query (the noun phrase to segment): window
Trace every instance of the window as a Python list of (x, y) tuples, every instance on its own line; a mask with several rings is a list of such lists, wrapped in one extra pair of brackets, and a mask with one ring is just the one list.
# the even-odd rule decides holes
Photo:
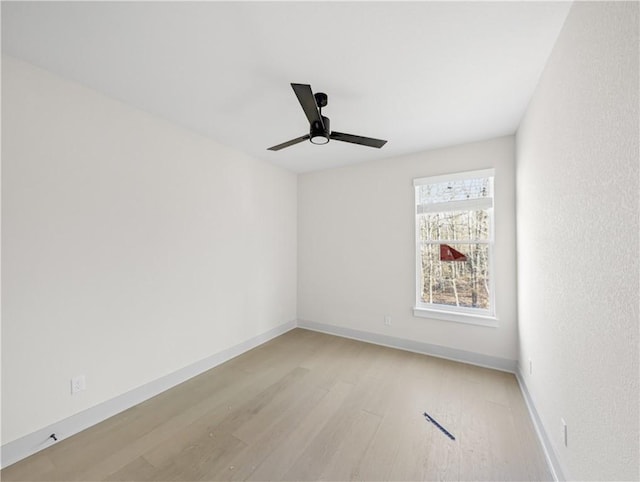
[(494, 234), (493, 217), (493, 188), (494, 170), (483, 170), (433, 177), (415, 179), (416, 253), (416, 304), (413, 313), (418, 316), (492, 326), (496, 326), (492, 263)]

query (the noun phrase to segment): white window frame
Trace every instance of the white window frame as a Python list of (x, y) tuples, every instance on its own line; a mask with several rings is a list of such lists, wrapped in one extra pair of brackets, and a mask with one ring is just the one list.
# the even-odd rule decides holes
[[(491, 198), (484, 198), (436, 203), (419, 204), (418, 193), (418, 187), (422, 185), (462, 180), (491, 177), (495, 184), (495, 169), (485, 169), (472, 171), (453, 173), (448, 175), (434, 176), (414, 179), (415, 258), (416, 263), (415, 280), (415, 305), (413, 309), (414, 316), (433, 319), (493, 327), (499, 326), (496, 311), (494, 255), (495, 235), (495, 185)], [(437, 244), (448, 244), (453, 246), (457, 244), (486, 243), (489, 247), (489, 309), (461, 307), (432, 303), (426, 303), (422, 301), (422, 265), (421, 252), (422, 242), (420, 238), (419, 213), (430, 212), (465, 211), (484, 208), (489, 212), (490, 224), (490, 238), (486, 240), (440, 240)]]

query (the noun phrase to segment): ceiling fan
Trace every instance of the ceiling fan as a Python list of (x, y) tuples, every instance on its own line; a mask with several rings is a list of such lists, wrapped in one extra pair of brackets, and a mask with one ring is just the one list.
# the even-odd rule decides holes
[(330, 130), (330, 121), (328, 117), (323, 116), (321, 111), (327, 104), (328, 98), (325, 93), (313, 93), (310, 85), (292, 83), (291, 85), (306, 115), (310, 125), (310, 130), (308, 134), (268, 148), (268, 150), (277, 151), (307, 140), (314, 144), (324, 144), (328, 143), (330, 139), (372, 147), (380, 148), (388, 141), (378, 139), (343, 133)]

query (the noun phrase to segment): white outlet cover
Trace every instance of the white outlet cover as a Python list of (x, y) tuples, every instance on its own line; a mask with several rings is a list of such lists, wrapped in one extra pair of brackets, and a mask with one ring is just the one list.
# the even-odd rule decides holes
[(77, 392), (86, 390), (86, 380), (84, 375), (82, 375), (78, 376), (72, 377), (71, 382), (71, 392), (72, 394), (77, 393)]

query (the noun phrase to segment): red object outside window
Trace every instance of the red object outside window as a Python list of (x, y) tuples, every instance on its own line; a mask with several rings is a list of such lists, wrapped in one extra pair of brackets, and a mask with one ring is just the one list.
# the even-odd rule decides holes
[(467, 257), (462, 253), (456, 250), (450, 246), (445, 244), (440, 244), (440, 261), (467, 261)]

